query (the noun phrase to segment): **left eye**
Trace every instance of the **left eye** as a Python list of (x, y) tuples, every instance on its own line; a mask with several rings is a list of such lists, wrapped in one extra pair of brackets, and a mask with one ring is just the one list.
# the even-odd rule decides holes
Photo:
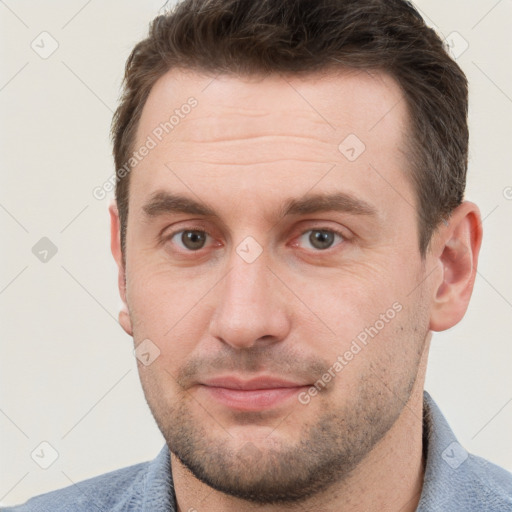
[(170, 238), (172, 240), (175, 238), (181, 242), (181, 248), (186, 250), (193, 251), (197, 251), (203, 248), (209, 235), (208, 233), (202, 230), (182, 230), (173, 234)]
[(341, 241), (344, 241), (344, 238), (342, 234), (336, 231), (328, 229), (312, 229), (305, 232), (301, 235), (299, 239), (302, 240), (306, 239), (310, 243), (313, 248), (320, 250), (324, 250), (330, 248), (333, 244), (337, 236)]

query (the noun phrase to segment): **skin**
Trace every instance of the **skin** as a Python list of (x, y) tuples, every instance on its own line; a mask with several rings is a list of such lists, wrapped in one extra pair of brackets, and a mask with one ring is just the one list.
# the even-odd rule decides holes
[[(431, 333), (450, 328), (463, 318), (472, 292), (482, 234), (479, 209), (466, 201), (436, 231), (425, 259), (419, 254), (416, 197), (408, 174), (404, 138), (408, 128), (408, 109), (397, 84), (388, 74), (341, 70), (301, 77), (269, 76), (259, 78), (213, 77), (190, 71), (171, 70), (155, 84), (143, 110), (135, 146), (139, 147), (159, 124), (192, 95), (199, 103), (131, 172), (126, 262), (123, 266), (116, 205), (110, 206), (112, 251), (118, 265), (120, 294), (125, 306), (119, 321), (137, 345), (148, 338), (161, 352), (150, 365), (137, 364), (147, 402), (169, 446), (177, 503), (180, 511), (298, 510), (347, 511), (413, 511), (417, 507), (423, 479), (422, 434), (422, 395)], [(209, 377), (235, 375), (243, 379), (264, 374), (312, 385), (348, 350), (357, 336), (396, 304), (402, 309), (305, 405), (297, 397), (256, 412), (235, 410), (212, 398), (200, 381)], [(328, 211), (282, 216), (280, 212), (288, 199), (340, 191), (371, 205), (374, 215), (343, 211)], [(170, 212), (149, 216), (143, 209), (157, 191), (183, 194), (214, 209), (216, 216)], [(354, 162), (347, 160), (337, 147), (349, 134), (356, 134), (367, 148)], [(257, 241), (263, 252), (249, 264), (236, 250), (249, 235)], [(205, 230), (209, 233), (199, 251), (183, 240), (181, 230)], [(321, 250), (311, 235), (323, 234), (332, 245)], [(339, 230), (344, 237), (326, 235), (324, 230)]]

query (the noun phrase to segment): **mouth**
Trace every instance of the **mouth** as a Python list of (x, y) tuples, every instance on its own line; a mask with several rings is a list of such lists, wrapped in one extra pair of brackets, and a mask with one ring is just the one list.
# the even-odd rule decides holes
[(245, 380), (232, 376), (227, 376), (206, 380), (200, 383), (200, 390), (206, 394), (208, 398), (226, 407), (240, 411), (256, 411), (269, 409), (284, 405), (295, 397), (302, 391), (311, 385), (299, 382), (288, 381), (271, 377), (261, 377), (249, 380)]

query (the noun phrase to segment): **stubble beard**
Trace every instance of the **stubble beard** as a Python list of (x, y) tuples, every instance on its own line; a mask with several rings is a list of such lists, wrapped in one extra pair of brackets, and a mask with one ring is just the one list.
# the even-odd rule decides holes
[[(348, 480), (351, 474), (395, 424), (411, 395), (417, 373), (413, 368), (390, 392), (372, 369), (360, 378), (356, 397), (337, 408), (328, 402), (317, 409), (325, 411), (301, 427), (300, 435), (294, 443), (280, 441), (277, 449), (249, 441), (235, 448), (232, 438), (217, 425), (209, 428), (205, 426), (215, 420), (184, 392), (180, 400), (171, 407), (147, 402), (170, 450), (197, 479), (214, 489), (233, 497), (261, 505), (280, 504), (292, 504), (304, 501), (326, 490), (334, 484), (341, 485)], [(304, 406), (298, 403), (292, 413), (300, 415)], [(196, 409), (201, 410), (199, 419), (190, 409), (195, 404)], [(270, 435), (279, 437), (279, 427)], [(323, 400), (320, 395), (314, 399)], [(221, 431), (220, 435), (211, 434)]]

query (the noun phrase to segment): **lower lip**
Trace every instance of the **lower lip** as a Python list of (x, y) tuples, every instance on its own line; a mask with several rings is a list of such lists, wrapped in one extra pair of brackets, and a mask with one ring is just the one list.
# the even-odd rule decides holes
[(210, 397), (214, 398), (218, 402), (230, 408), (246, 411), (251, 411), (267, 409), (275, 407), (292, 398), (297, 396), (299, 392), (307, 388), (308, 386), (246, 390), (209, 386), (200, 386), (206, 390)]

